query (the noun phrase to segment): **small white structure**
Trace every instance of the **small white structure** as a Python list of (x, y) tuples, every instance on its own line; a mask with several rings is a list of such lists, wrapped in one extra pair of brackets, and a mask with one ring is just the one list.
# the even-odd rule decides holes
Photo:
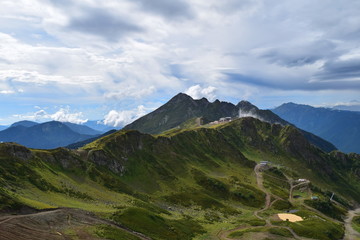
[(298, 179), (297, 182), (306, 182), (308, 180), (306, 179)]
[(228, 122), (232, 120), (232, 118), (230, 117), (222, 117), (224, 118), (220, 118), (219, 121), (220, 122)]
[(260, 161), (260, 165), (267, 165), (271, 163), (268, 161)]

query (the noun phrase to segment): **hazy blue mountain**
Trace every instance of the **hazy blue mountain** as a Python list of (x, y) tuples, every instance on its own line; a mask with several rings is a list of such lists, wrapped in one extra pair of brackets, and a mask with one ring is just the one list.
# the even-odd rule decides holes
[(92, 135), (81, 134), (72, 130), (72, 129), (65, 124), (60, 122), (54, 121), (38, 124), (30, 127), (26, 127), (19, 124), (8, 128), (0, 132), (0, 141), (5, 142), (15, 142), (28, 147), (33, 148), (48, 149), (60, 147), (68, 145), (72, 143), (84, 140), (95, 136)]
[(286, 103), (272, 110), (275, 113), (284, 119), (294, 124), (298, 127), (307, 131), (309, 131), (319, 136), (332, 143), (343, 152), (353, 152), (360, 153), (360, 112), (336, 110), (327, 108), (316, 108), (311, 106), (292, 103)]
[(9, 127), (9, 126), (4, 125), (0, 125), (0, 131), (1, 131)]
[(68, 127), (75, 132), (82, 134), (89, 135), (98, 135), (102, 133), (101, 131), (98, 131), (91, 128), (85, 125), (83, 125), (67, 122), (62, 122)]
[(118, 130), (112, 129), (114, 130), (111, 130), (107, 132), (102, 134), (95, 137), (90, 138), (82, 141), (73, 143), (66, 146), (66, 148), (73, 149), (77, 149), (82, 147), (98, 139), (106, 136), (116, 132)]
[[(243, 117), (253, 117), (269, 123), (277, 123), (283, 125), (289, 125), (291, 124), (269, 110), (261, 110), (247, 101), (242, 101), (235, 105), (231, 103), (217, 100), (210, 102), (205, 98), (195, 100), (189, 96), (183, 93), (179, 93), (166, 103), (152, 112), (138, 119), (132, 123), (124, 127), (124, 129), (133, 129), (145, 133), (154, 134), (158, 134), (164, 131), (177, 127), (183, 123), (193, 118), (202, 117), (210, 121), (218, 120), (223, 117), (231, 117), (236, 118), (240, 116)], [(312, 143), (325, 151), (329, 152), (336, 149), (332, 144), (310, 133), (303, 131), (304, 136)]]
[(83, 125), (87, 126), (93, 129), (101, 132), (104, 133), (113, 129), (120, 129), (118, 128), (113, 127), (109, 126), (108, 126), (104, 124), (99, 120), (90, 120), (86, 122)]
[(355, 104), (353, 105), (337, 105), (332, 108), (338, 110), (352, 111), (356, 111), (360, 112), (360, 104)]
[(11, 127), (21, 126), (26, 127), (30, 127), (40, 124), (38, 123), (33, 121), (23, 120), (24, 121), (19, 121), (12, 124)]

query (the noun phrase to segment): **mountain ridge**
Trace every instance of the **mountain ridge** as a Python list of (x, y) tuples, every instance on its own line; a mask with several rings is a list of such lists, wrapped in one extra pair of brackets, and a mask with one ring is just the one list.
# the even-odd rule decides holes
[(355, 152), (360, 153), (360, 112), (337, 110), (338, 109), (318, 108), (302, 104), (290, 103), (286, 103), (272, 110), (272, 111), (300, 128), (313, 133), (331, 142), (341, 150), (347, 152)]
[[(68, 123), (71, 127), (67, 126), (67, 124), (61, 122), (55, 121), (49, 121), (51, 122), (39, 123), (31, 123), (30, 125), (26, 122), (21, 122), (0, 132), (0, 141), (7, 142), (16, 142), (31, 148), (40, 148), (47, 149), (59, 147), (68, 145), (68, 144), (84, 140), (95, 136), (93, 135), (81, 134), (72, 130), (74, 126)], [(82, 131), (83, 129), (88, 127), (83, 126), (85, 127), (81, 127)], [(27, 126), (23, 126), (24, 123)], [(88, 131), (86, 128), (84, 131)]]
[[(123, 130), (134, 129), (145, 133), (154, 134), (158, 134), (164, 131), (177, 127), (189, 119), (197, 117), (202, 117), (208, 121), (213, 121), (218, 120), (223, 117), (229, 117), (236, 118), (241, 114), (244, 116), (250, 116), (272, 123), (278, 123), (284, 125), (290, 125), (292, 124), (284, 120), (270, 110), (261, 110), (247, 101), (240, 101), (237, 105), (227, 102), (222, 102), (217, 99), (211, 103), (205, 98), (195, 100), (189, 96), (183, 93), (179, 93), (162, 106), (150, 113), (125, 126)], [(304, 135), (315, 145), (327, 152), (336, 150), (336, 147), (332, 144), (316, 136), (309, 132), (304, 131)]]

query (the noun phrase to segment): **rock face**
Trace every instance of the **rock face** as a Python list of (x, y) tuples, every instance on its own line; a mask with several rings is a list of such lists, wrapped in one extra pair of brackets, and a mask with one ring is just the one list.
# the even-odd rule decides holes
[[(188, 120), (195, 118), (202, 117), (210, 121), (214, 121), (224, 117), (230, 117), (234, 118), (243, 117), (252, 117), (270, 123), (275, 123), (283, 125), (292, 125), (269, 110), (261, 110), (247, 101), (242, 101), (235, 105), (231, 103), (217, 100), (211, 103), (205, 98), (195, 100), (183, 93), (179, 93), (168, 102), (154, 111), (142, 117), (130, 124), (124, 127), (124, 129), (131, 130), (129, 129), (137, 130), (144, 133), (157, 134), (170, 129), (177, 127)], [(336, 147), (330, 143), (310, 133), (303, 131), (303, 133), (308, 140), (314, 145), (327, 152), (336, 150)]]
[(2, 143), (0, 146), (2, 152), (6, 153), (10, 156), (18, 158), (25, 161), (31, 159), (33, 156), (32, 152), (27, 148), (23, 146), (19, 145), (15, 143)]

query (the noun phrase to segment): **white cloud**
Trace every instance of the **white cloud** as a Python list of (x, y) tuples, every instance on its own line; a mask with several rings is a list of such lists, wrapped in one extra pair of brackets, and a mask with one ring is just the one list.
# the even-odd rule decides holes
[(190, 96), (195, 99), (199, 99), (203, 97), (207, 98), (210, 101), (214, 101), (216, 98), (216, 88), (212, 86), (209, 86), (205, 88), (203, 88), (199, 85), (193, 85), (184, 92)]
[(264, 119), (257, 114), (256, 113), (254, 109), (252, 109), (249, 111), (242, 111), (240, 108), (239, 113), (239, 118), (251, 117), (254, 118), (258, 119), (262, 121), (266, 121)]
[[(25, 114), (24, 115), (18, 114), (12, 116), (16, 118), (23, 120), (23, 119), (27, 120), (40, 121), (47, 121), (51, 120), (63, 122), (69, 122), (78, 124), (82, 124), (88, 121), (88, 119), (84, 119), (83, 114), (82, 112), (71, 112), (70, 107), (65, 107), (67, 108), (61, 108), (57, 111), (54, 113), (49, 113), (43, 109), (41, 109), (33, 113)], [(34, 108), (38, 108), (37, 106)]]
[(139, 98), (150, 95), (151, 94), (156, 90), (154, 86), (150, 86), (150, 87), (140, 89), (133, 87), (131, 87), (123, 89), (120, 91), (109, 92), (105, 94), (105, 98), (108, 99), (113, 99), (117, 100), (131, 97), (132, 98)]
[(1, 89), (0, 94), (12, 94), (16, 92), (12, 90), (11, 90), (2, 90)]
[(106, 125), (116, 127), (122, 127), (132, 122), (146, 114), (150, 109), (145, 108), (142, 104), (135, 109), (120, 111), (112, 110), (107, 114), (104, 117), (103, 123)]
[(69, 122), (78, 124), (82, 124), (88, 121), (88, 119), (83, 119), (83, 115), (82, 112), (72, 113), (71, 113), (69, 108), (61, 108), (60, 110), (55, 113), (50, 115), (50, 118), (56, 121), (65, 122)]

